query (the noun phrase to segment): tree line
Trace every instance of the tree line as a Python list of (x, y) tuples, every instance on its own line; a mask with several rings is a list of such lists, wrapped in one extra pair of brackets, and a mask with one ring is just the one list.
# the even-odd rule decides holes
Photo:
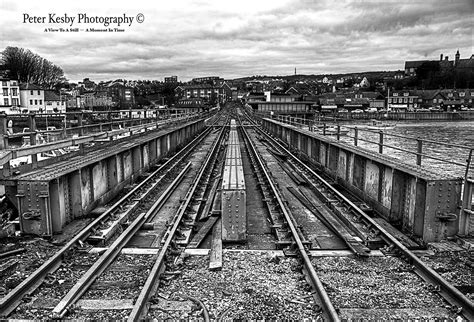
[(58, 66), (28, 49), (8, 46), (2, 53), (1, 63), (4, 69), (9, 70), (11, 77), (21, 81), (19, 82), (34, 83), (48, 88), (52, 88), (57, 84), (65, 81), (64, 73), (61, 67)]

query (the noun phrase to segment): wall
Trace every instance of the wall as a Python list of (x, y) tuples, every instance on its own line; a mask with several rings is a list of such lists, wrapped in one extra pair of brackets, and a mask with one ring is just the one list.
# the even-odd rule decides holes
[(20, 175), (16, 178), (12, 179), (13, 185), (8, 186), (7, 197), (12, 198), (18, 198), (16, 202), (20, 216), (20, 225), (23, 233), (48, 236), (61, 231), (66, 224), (76, 218), (85, 216), (93, 209), (109, 201), (121, 191), (124, 186), (133, 182), (153, 164), (180, 148), (204, 129), (204, 120), (199, 120), (178, 126), (170, 130), (151, 131), (118, 141), (125, 144), (114, 143), (106, 149), (102, 149), (50, 165), (42, 169)]
[[(26, 90), (20, 90), (20, 101), (21, 107), (19, 107), (23, 110), (26, 109), (29, 111), (38, 111), (40, 108), (45, 111), (44, 92), (45, 91), (36, 89), (32, 90), (27, 89), (29, 90), (24, 89)], [(33, 102), (33, 104), (29, 104), (31, 99)], [(33, 94), (31, 94), (31, 91), (33, 91)], [(36, 105), (35, 103), (35, 99), (37, 103)]]
[(439, 218), (442, 214), (451, 213), (457, 214), (461, 195), (462, 179), (446, 177), (423, 168), (406, 165), (396, 159), (344, 144), (332, 139), (268, 119), (263, 119), (263, 128), (268, 132), (284, 141), (292, 149), (298, 151), (301, 158), (315, 165), (365, 202), (378, 212), (389, 222), (404, 230), (408, 234), (421, 238), (426, 242), (438, 241), (458, 233), (458, 219), (449, 222)]

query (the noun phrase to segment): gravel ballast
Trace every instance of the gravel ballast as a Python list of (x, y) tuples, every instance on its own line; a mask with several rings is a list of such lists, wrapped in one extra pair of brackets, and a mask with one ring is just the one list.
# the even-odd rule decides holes
[[(392, 315), (402, 312), (411, 312), (416, 316), (403, 316), (399, 318), (421, 318), (420, 311), (431, 316), (440, 317), (451, 317), (451, 312), (447, 309), (449, 305), (412, 271), (410, 266), (396, 257), (373, 257), (365, 259), (359, 259), (352, 257), (325, 257), (323, 258), (313, 258), (312, 261), (321, 280), (335, 308), (343, 311), (347, 309), (359, 309)], [(372, 318), (382, 318), (379, 316), (372, 316)], [(433, 308), (432, 314), (428, 311)]]
[[(225, 319), (257, 319), (270, 318), (299, 320), (305, 318), (319, 319), (320, 315), (317, 305), (313, 304), (311, 291), (301, 272), (301, 266), (295, 258), (278, 258), (258, 252), (247, 253), (239, 252), (224, 252), (223, 265), (222, 271), (212, 271), (208, 270), (209, 256), (191, 257), (186, 258), (182, 270), (182, 275), (175, 279), (161, 285), (156, 298), (157, 303), (162, 299), (181, 301), (186, 300), (188, 296), (201, 300), (208, 310), (211, 318), (216, 319), (225, 315)], [(150, 311), (150, 317), (157, 318), (196, 318), (200, 316), (200, 310), (197, 306), (193, 312), (176, 311), (155, 309)]]

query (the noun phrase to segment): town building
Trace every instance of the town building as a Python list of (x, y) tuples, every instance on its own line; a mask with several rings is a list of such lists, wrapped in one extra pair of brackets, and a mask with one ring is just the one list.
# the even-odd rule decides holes
[(474, 89), (448, 89), (444, 90), (441, 90), (441, 94), (447, 97), (443, 101), (441, 105), (445, 110), (450, 111), (456, 110), (457, 111), (474, 108), (473, 99), (474, 101)]
[(134, 91), (132, 87), (125, 85), (125, 82), (119, 81), (115, 81), (108, 84), (105, 89), (110, 97), (111, 97), (114, 104), (118, 109), (128, 109), (136, 106)]
[(390, 110), (409, 111), (413, 111), (419, 107), (419, 101), (418, 103), (419, 95), (414, 91), (405, 90), (399, 91), (391, 92), (387, 99), (387, 108)]
[(439, 72), (454, 71), (463, 73), (467, 73), (469, 75), (474, 75), (474, 55), (471, 55), (471, 57), (466, 59), (461, 59), (460, 56), (459, 49), (455, 55), (455, 59), (450, 61), (449, 56), (445, 56), (443, 60), (443, 54), (440, 54), (440, 60), (430, 60), (408, 61), (405, 62), (405, 75), (410, 77), (417, 76), (422, 70), (426, 73), (431, 72)]
[(77, 89), (74, 89), (69, 91), (64, 91), (60, 94), (65, 98), (66, 102), (66, 107), (68, 112), (71, 111), (75, 111), (79, 110), (83, 108), (81, 104), (81, 96), (78, 90)]
[(319, 107), (321, 112), (325, 113), (326, 112), (343, 111), (364, 110), (370, 107), (370, 103), (368, 98), (353, 97), (341, 95), (331, 97), (326, 95), (325, 97), (320, 97), (318, 101), (316, 102)]
[(66, 112), (67, 103), (67, 99), (56, 94), (54, 91), (50, 90), (45, 90), (44, 92), (45, 110), (42, 112), (51, 113), (62, 113)]
[(365, 76), (359, 84), (358, 83), (359, 87), (363, 88), (367, 88), (370, 87), (370, 83), (366, 77)]
[(285, 91), (285, 94), (299, 95), (299, 96), (303, 97), (303, 98), (308, 96), (315, 95), (318, 93), (317, 87), (312, 87), (309, 85), (305, 83), (297, 83), (293, 85), (289, 88), (289, 89)]
[(434, 107), (439, 108), (444, 106), (444, 101), (446, 101), (447, 97), (441, 90), (416, 90), (411, 92), (418, 96), (418, 108), (429, 108)]
[(20, 99), (20, 93), (19, 84), (17, 80), (13, 80), (6, 77), (0, 77), (1, 85), (2, 85), (0, 93), (0, 111), (8, 114), (19, 113)]
[(98, 91), (83, 92), (80, 98), (81, 101), (80, 106), (85, 109), (90, 110), (108, 110), (108, 109), (116, 106), (116, 103), (114, 103), (113, 99), (106, 90), (96, 90)]
[(204, 105), (204, 100), (201, 98), (183, 98), (178, 101), (173, 108), (174, 110), (179, 112), (182, 113), (189, 113), (200, 112), (206, 109), (206, 105)]
[(176, 76), (171, 76), (169, 77), (164, 77), (164, 83), (177, 83), (178, 81), (178, 77)]
[(223, 84), (224, 83), (224, 79), (217, 76), (208, 76), (210, 77), (205, 77), (193, 78), (191, 81), (191, 83), (198, 84), (202, 84), (207, 83), (205, 84), (210, 84), (218, 86)]
[(386, 102), (385, 98), (380, 92), (376, 91), (372, 92), (368, 91), (361, 91), (363, 92), (356, 93), (354, 97), (357, 98), (364, 98), (368, 100), (369, 102), (369, 108), (377, 108), (377, 110), (384, 109), (385, 109), (386, 105)]
[(210, 104), (224, 103), (228, 100), (232, 100), (232, 91), (228, 84), (224, 83), (219, 86), (215, 86), (211, 84), (196, 84), (184, 85), (178, 86), (175, 90), (177, 94), (178, 98), (183, 98), (187, 99), (194, 98), (199, 98), (203, 99), (203, 102)]
[(308, 101), (300, 101), (296, 99), (300, 96), (285, 94), (278, 94), (267, 91), (261, 95), (257, 95), (247, 96), (245, 99), (245, 103), (251, 107), (253, 111), (258, 112), (278, 114), (290, 114), (294, 115), (299, 114), (310, 114), (314, 109), (314, 102)]
[(21, 112), (23, 113), (36, 112), (45, 111), (44, 95), (44, 91), (41, 87), (34, 84), (24, 83), (20, 85), (20, 96)]

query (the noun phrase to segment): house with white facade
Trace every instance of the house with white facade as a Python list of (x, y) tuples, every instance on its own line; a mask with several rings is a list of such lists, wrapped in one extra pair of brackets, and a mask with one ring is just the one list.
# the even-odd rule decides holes
[(19, 84), (17, 80), (12, 80), (8, 78), (4, 77), (0, 77), (1, 86), (0, 93), (0, 112), (5, 112), (6, 114), (10, 114), (19, 113), (20, 99), (20, 93)]
[(25, 83), (20, 85), (20, 93), (21, 113), (28, 113), (31, 111), (36, 112), (40, 112), (45, 111), (44, 90), (40, 87), (36, 85), (32, 84)]

